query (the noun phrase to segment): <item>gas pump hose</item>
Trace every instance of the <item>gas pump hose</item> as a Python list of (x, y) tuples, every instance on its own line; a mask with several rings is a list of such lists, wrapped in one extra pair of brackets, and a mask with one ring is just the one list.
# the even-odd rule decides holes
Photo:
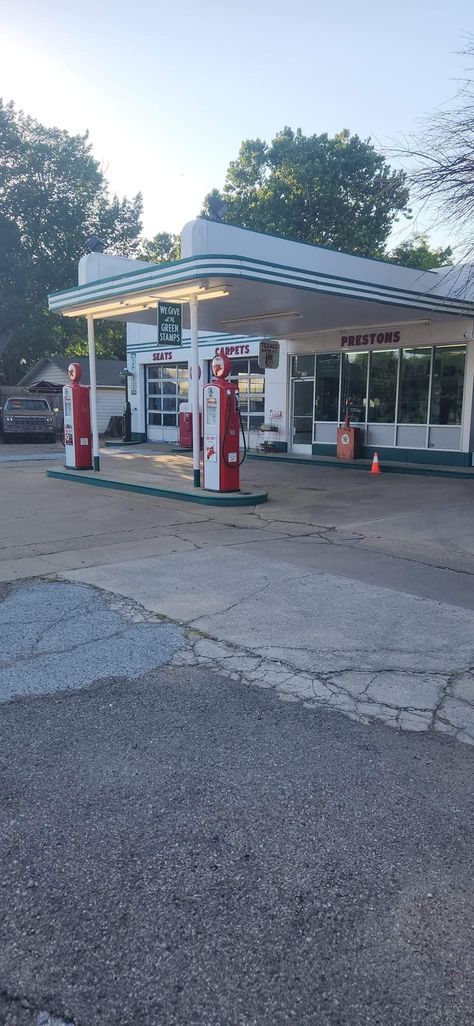
[[(224, 463), (229, 467), (235, 466), (228, 461), (225, 452), (225, 442), (227, 437), (232, 410), (229, 402), (229, 407), (226, 421), (221, 450)], [(242, 433), (243, 443), (243, 453), (242, 457), (239, 461), (238, 465), (241, 466), (246, 458), (247, 452), (247, 444), (240, 408), (238, 406), (238, 413), (240, 429)]]

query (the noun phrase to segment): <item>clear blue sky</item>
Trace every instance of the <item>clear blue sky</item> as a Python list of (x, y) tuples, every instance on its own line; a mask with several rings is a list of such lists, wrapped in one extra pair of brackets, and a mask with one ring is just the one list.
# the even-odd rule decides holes
[[(473, 0), (359, 0), (273, 0), (222, 0), (169, 0), (47, 0), (4, 0), (0, 17), (0, 94), (47, 124), (54, 124), (74, 132), (89, 129), (96, 156), (102, 161), (113, 189), (129, 195), (143, 191), (145, 233), (150, 236), (160, 230), (180, 231), (185, 222), (198, 214), (205, 192), (223, 184), (226, 168), (244, 138), (269, 138), (286, 124), (309, 133), (335, 132), (345, 127), (384, 146), (416, 130), (417, 120), (452, 97), (465, 64), (456, 52), (463, 48), (465, 34), (474, 28)], [(411, 231), (404, 225), (396, 240)]]

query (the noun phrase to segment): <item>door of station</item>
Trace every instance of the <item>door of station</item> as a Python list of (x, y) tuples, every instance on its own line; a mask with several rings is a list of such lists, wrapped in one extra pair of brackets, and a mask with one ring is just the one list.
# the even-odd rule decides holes
[(291, 441), (293, 451), (310, 453), (313, 437), (314, 403), (314, 379), (304, 378), (292, 381)]
[(171, 442), (178, 440), (178, 420), (180, 404), (188, 400), (188, 364), (183, 362), (174, 364), (159, 364), (147, 367), (147, 430), (149, 440)]

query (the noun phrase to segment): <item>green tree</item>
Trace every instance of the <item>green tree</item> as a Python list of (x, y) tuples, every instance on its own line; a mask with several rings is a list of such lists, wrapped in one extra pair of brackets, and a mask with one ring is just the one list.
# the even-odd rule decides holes
[(409, 198), (404, 172), (392, 170), (382, 155), (378, 154), (369, 140), (363, 140), (345, 130), (330, 138), (327, 134), (307, 136), (286, 126), (269, 144), (259, 139), (243, 141), (238, 158), (230, 163), (222, 191), (215, 189), (205, 198), (202, 216), (247, 228), (368, 256), (382, 256), (392, 227), (401, 214), (409, 216), (408, 202)]
[(422, 270), (428, 270), (453, 264), (452, 258), (453, 254), (451, 247), (431, 249), (426, 234), (415, 234), (410, 240), (406, 240), (388, 254), (387, 259), (394, 263)]
[(173, 261), (179, 259), (180, 255), (180, 235), (166, 232), (159, 232), (150, 240), (142, 240), (138, 254), (140, 259), (149, 261), (155, 263), (159, 263)]
[[(84, 324), (50, 315), (47, 306), (48, 293), (70, 286), (76, 280), (78, 260), (85, 251), (87, 238), (95, 233), (116, 253), (132, 257), (137, 252), (141, 227), (142, 202), (140, 194), (131, 200), (109, 195), (103, 173), (93, 154), (87, 134), (74, 136), (57, 128), (47, 128), (0, 99), (0, 380), (12, 382), (41, 356), (70, 351), (71, 344), (84, 334)], [(97, 342), (98, 355), (102, 355), (102, 337), (107, 352), (125, 356), (124, 329), (122, 325), (109, 325), (106, 329), (99, 326)]]

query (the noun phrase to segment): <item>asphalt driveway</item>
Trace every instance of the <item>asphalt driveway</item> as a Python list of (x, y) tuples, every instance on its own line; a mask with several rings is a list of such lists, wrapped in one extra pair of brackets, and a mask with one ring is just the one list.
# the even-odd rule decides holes
[[(80, 1026), (198, 1025), (207, 1026), (347, 1026), (471, 1026), (474, 1013), (473, 788), (472, 749), (439, 735), (407, 734), (352, 722), (334, 712), (281, 702), (275, 694), (185, 663), (188, 641), (184, 632), (81, 585), (37, 582), (4, 590), (3, 683), (16, 674), (0, 715), (0, 1022), (9, 1026), (38, 1026), (56, 1016)], [(49, 678), (28, 669), (40, 666), (46, 652), (55, 662)], [(60, 626), (72, 633), (78, 621), (77, 646), (65, 645)], [(28, 637), (23, 637), (22, 616), (30, 624)]]

